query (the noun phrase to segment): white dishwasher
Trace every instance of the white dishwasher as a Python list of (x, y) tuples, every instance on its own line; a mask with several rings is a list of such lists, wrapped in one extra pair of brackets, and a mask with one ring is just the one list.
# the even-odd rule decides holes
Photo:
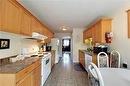
[(88, 67), (92, 61), (92, 56), (86, 53), (85, 54), (85, 69), (88, 73)]
[(41, 69), (41, 86), (43, 86), (48, 77), (51, 72), (51, 53), (48, 53), (44, 55), (42, 59), (42, 63), (40, 64), (42, 64)]

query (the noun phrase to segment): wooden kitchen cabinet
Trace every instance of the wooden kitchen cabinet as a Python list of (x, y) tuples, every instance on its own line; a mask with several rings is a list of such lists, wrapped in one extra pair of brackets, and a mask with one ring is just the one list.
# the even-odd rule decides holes
[(34, 62), (18, 72), (14, 73), (6, 73), (2, 74), (1, 72), (0, 76), (0, 86), (2, 85), (3, 86), (40, 86), (41, 84), (41, 59), (40, 58)]
[(27, 36), (31, 36), (32, 34), (32, 32), (36, 32), (44, 35), (48, 37), (48, 40), (47, 38), (46, 42), (50, 42), (50, 39), (55, 35), (43, 24), (34, 16), (19, 3), (15, 0), (0, 0), (0, 11), (1, 9), (0, 16), (0, 31), (8, 32), (18, 34)]
[(33, 17), (32, 16), (31, 23), (31, 27), (32, 31), (30, 32), (36, 32), (42, 34), (42, 26), (39, 22), (38, 20)]
[(80, 50), (79, 51), (79, 62), (85, 69), (85, 53)]
[(1, 31), (9, 32), (19, 34), (20, 32), (21, 17), (21, 10), (19, 6), (11, 0), (0, 0), (3, 4), (1, 8), (0, 9), (3, 11), (0, 13), (1, 19), (0, 25), (1, 24), (0, 26), (2, 26)]
[[(88, 64), (87, 60), (88, 61), (90, 62), (94, 62), (93, 63), (97, 65), (97, 54), (92, 53), (91, 55), (88, 54), (89, 52), (88, 52), (84, 50), (79, 50), (79, 62), (85, 69), (85, 64)], [(88, 58), (87, 54), (88, 55), (91, 56), (92, 57), (92, 61), (90, 59), (90, 57)], [(85, 55), (85, 53), (86, 55), (87, 53), (86, 58)], [(86, 60), (86, 61), (85, 61), (85, 60)]]
[(16, 86), (34, 86), (33, 83), (33, 74), (32, 73), (28, 74), (28, 75), (24, 77), (25, 78), (20, 81), (19, 82)]
[(41, 84), (41, 64), (40, 66), (35, 69), (34, 68), (33, 75), (33, 86), (40, 86)]
[(111, 24), (112, 20), (107, 18), (103, 18), (99, 20), (86, 29), (83, 33), (84, 38), (83, 36), (83, 38), (85, 43), (85, 39), (92, 38), (93, 38), (93, 42), (96, 43), (106, 43), (105, 38), (105, 33), (107, 32), (111, 32)]
[(2, 10), (3, 6), (3, 0), (0, 0), (0, 11), (1, 9), (0, 18), (0, 30), (1, 32), (2, 24), (2, 20), (3, 8)]
[(127, 17), (128, 21), (127, 19), (128, 22), (127, 25), (128, 23), (128, 38), (130, 38), (130, 10), (127, 11), (127, 15), (128, 19)]
[(22, 15), (21, 26), (21, 32), (20, 33), (24, 35), (31, 36), (32, 32), (31, 31), (31, 15), (25, 11), (22, 11)]

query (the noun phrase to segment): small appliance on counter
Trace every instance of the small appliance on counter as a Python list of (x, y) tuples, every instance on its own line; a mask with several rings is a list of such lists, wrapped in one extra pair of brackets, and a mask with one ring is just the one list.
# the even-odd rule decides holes
[(46, 51), (51, 51), (51, 46), (46, 46)]
[(101, 52), (109, 53), (108, 52), (108, 46), (106, 45), (99, 45), (94, 47), (93, 48), (93, 52), (97, 54)]
[(44, 52), (48, 52), (51, 51), (51, 46), (46, 45), (42, 45), (41, 47)]

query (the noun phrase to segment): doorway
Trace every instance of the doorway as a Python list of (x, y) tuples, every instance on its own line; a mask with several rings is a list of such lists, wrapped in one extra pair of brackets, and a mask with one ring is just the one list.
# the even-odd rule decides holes
[(71, 39), (62, 39), (62, 53), (70, 53), (71, 51)]

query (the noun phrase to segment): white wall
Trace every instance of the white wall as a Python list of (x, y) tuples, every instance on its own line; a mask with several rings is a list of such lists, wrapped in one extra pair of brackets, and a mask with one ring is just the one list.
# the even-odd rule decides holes
[(72, 37), (72, 34), (70, 33), (55, 33), (54, 37), (55, 35), (55, 38), (59, 38), (60, 41), (59, 46), (59, 56), (62, 57), (62, 39), (65, 37), (69, 37), (67, 36)]
[(15, 55), (20, 54), (22, 48), (27, 48), (28, 49), (28, 53), (32, 53), (33, 52), (38, 51), (39, 47), (38, 49), (38, 45), (37, 41), (28, 39), (23, 39), (21, 36), (14, 34), (4, 32), (0, 32), (0, 38), (9, 39), (10, 39), (10, 48), (8, 49), (1, 49), (0, 52), (0, 59), (3, 58)]
[(72, 39), (73, 45), (72, 43), (73, 47), (73, 62), (79, 62), (79, 58), (78, 60), (79, 56), (79, 49), (84, 49), (82, 50), (87, 49), (87, 45), (83, 44), (83, 28), (74, 28), (73, 31), (72, 35)]
[(127, 12), (126, 12), (129, 8), (130, 10), (130, 3), (126, 3), (128, 4), (123, 7), (121, 7), (123, 8), (119, 10), (116, 12), (112, 14), (114, 15), (109, 16), (113, 18), (112, 29), (114, 34), (113, 39), (113, 41), (111, 45), (113, 49), (114, 49), (118, 50), (121, 54), (122, 62), (127, 62), (128, 64), (129, 69), (130, 67), (130, 39), (128, 39), (128, 35), (127, 32), (128, 34), (127, 19)]

